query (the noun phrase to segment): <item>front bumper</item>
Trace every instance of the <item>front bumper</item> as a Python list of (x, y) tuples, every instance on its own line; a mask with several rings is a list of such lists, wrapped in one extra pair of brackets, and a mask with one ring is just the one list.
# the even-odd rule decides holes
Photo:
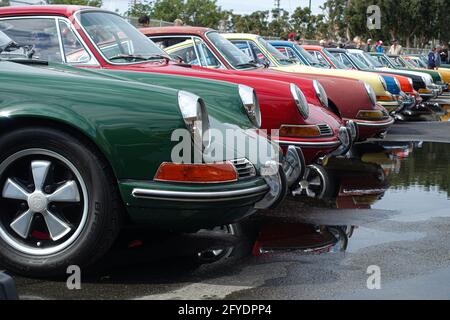
[(381, 120), (375, 121), (361, 120), (357, 119), (353, 119), (358, 128), (359, 138), (359, 142), (373, 137), (379, 136), (383, 136), (389, 128), (391, 126), (392, 126), (395, 120), (390, 116), (389, 118)]
[(147, 181), (124, 180), (119, 182), (119, 189), (127, 209), (131, 222), (153, 226), (158, 229), (184, 231), (195, 231), (199, 229), (234, 223), (254, 213), (258, 209), (265, 209), (283, 200), (287, 189), (287, 182), (284, 174), (278, 171), (271, 177), (258, 176), (240, 179), (235, 182), (225, 183), (188, 184)]
[(377, 102), (379, 104), (385, 108), (389, 113), (394, 112), (395, 112), (403, 107), (403, 102), (397, 100), (389, 101), (385, 101), (381, 100)]

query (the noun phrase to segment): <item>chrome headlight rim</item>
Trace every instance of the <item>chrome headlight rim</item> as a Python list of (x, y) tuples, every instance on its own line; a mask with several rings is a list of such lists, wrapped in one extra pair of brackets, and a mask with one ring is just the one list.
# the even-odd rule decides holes
[(364, 82), (364, 86), (366, 91), (373, 106), (375, 106), (377, 102), (377, 99), (376, 94), (373, 88), (369, 84)]
[(317, 80), (313, 80), (313, 85), (316, 95), (318, 99), (324, 107), (329, 108), (328, 96), (327, 95), (326, 91), (319, 81)]
[(351, 141), (350, 140), (350, 134), (346, 127), (341, 127), (339, 128), (338, 137), (339, 141), (341, 142), (344, 147), (348, 147), (349, 146)]
[(256, 93), (254, 89), (250, 87), (245, 85), (239, 84), (238, 87), (239, 91), (239, 95), (243, 104), (246, 113), (248, 117), (252, 124), (258, 128), (260, 128), (262, 124), (260, 107), (258, 99)]
[(412, 88), (414, 89), (414, 84), (413, 79), (408, 77), (409, 78), (407, 78)]
[(305, 119), (309, 117), (309, 105), (306, 98), (300, 88), (296, 85), (292, 83), (290, 85), (290, 90), (295, 103), (300, 113), (303, 117)]
[(184, 121), (187, 129), (190, 133), (195, 147), (199, 148), (203, 152), (210, 144), (210, 128), (209, 117), (205, 103), (200, 97), (190, 92), (180, 90), (178, 93), (178, 106)]

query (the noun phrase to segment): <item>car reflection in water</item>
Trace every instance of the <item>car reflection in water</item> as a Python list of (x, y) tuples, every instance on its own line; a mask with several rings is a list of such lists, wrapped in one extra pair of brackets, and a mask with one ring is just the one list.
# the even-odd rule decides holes
[(400, 173), (401, 161), (409, 156), (414, 149), (423, 146), (420, 142), (383, 142), (378, 144), (368, 143), (355, 146), (352, 151), (350, 158), (333, 158), (329, 160), (322, 175), (327, 182), (326, 191), (316, 189), (312, 192), (328, 195), (320, 198), (308, 196), (307, 192), (302, 196), (290, 197), (282, 207), (273, 212), (265, 212), (249, 221), (215, 230), (228, 233), (248, 242), (247, 244), (240, 243), (238, 247), (221, 250), (205, 251), (199, 254), (199, 258), (207, 262), (213, 262), (229, 257), (243, 256), (250, 254), (254, 256), (285, 251), (295, 251), (299, 253), (312, 253), (341, 252), (346, 250), (350, 238), (357, 227), (352, 225), (334, 225), (312, 224), (300, 222), (291, 214), (290, 218), (277, 216), (279, 211), (289, 210), (299, 202), (307, 202), (307, 207), (301, 207), (301, 211), (316, 208), (347, 209), (371, 209), (371, 205), (381, 199), (389, 187), (388, 175)]

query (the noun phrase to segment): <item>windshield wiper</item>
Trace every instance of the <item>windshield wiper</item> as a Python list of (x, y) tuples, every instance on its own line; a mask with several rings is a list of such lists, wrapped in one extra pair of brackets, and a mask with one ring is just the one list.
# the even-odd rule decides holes
[(141, 61), (158, 60), (164, 59), (167, 63), (168, 62), (173, 60), (169, 57), (164, 55), (155, 54), (155, 55), (144, 56), (140, 55), (124, 54), (120, 54), (109, 58), (110, 61), (122, 59), (127, 60)]
[(259, 66), (255, 63), (249, 62), (248, 63), (244, 63), (238, 64), (235, 66), (238, 68), (253, 67), (255, 67), (255, 68)]
[(110, 60), (110, 61), (122, 59), (127, 60), (137, 60), (144, 61), (148, 60), (148, 57), (141, 56), (139, 55), (135, 55), (122, 54), (114, 56), (108, 59)]

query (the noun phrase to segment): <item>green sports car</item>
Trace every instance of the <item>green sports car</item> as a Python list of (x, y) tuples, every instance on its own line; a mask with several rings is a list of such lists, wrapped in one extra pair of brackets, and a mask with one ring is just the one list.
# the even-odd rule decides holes
[[(0, 61), (0, 210), (0, 264), (16, 272), (33, 276), (42, 276), (64, 273), (69, 265), (90, 266), (110, 248), (123, 223), (143, 224), (160, 229), (191, 232), (237, 221), (260, 209), (274, 206), (283, 199), (288, 181), (293, 181), (300, 176), (301, 151), (291, 147), (282, 162), (277, 147), (251, 129), (252, 125), (244, 109), (237, 85), (217, 81), (194, 79), (202, 82), (203, 90), (216, 93), (207, 99), (186, 91), (140, 83), (116, 76), (104, 76), (79, 69), (16, 58), (16, 62)], [(231, 132), (236, 144), (217, 138)], [(190, 81), (185, 77), (173, 77), (172, 81)], [(253, 152), (255, 144), (266, 152)]]

